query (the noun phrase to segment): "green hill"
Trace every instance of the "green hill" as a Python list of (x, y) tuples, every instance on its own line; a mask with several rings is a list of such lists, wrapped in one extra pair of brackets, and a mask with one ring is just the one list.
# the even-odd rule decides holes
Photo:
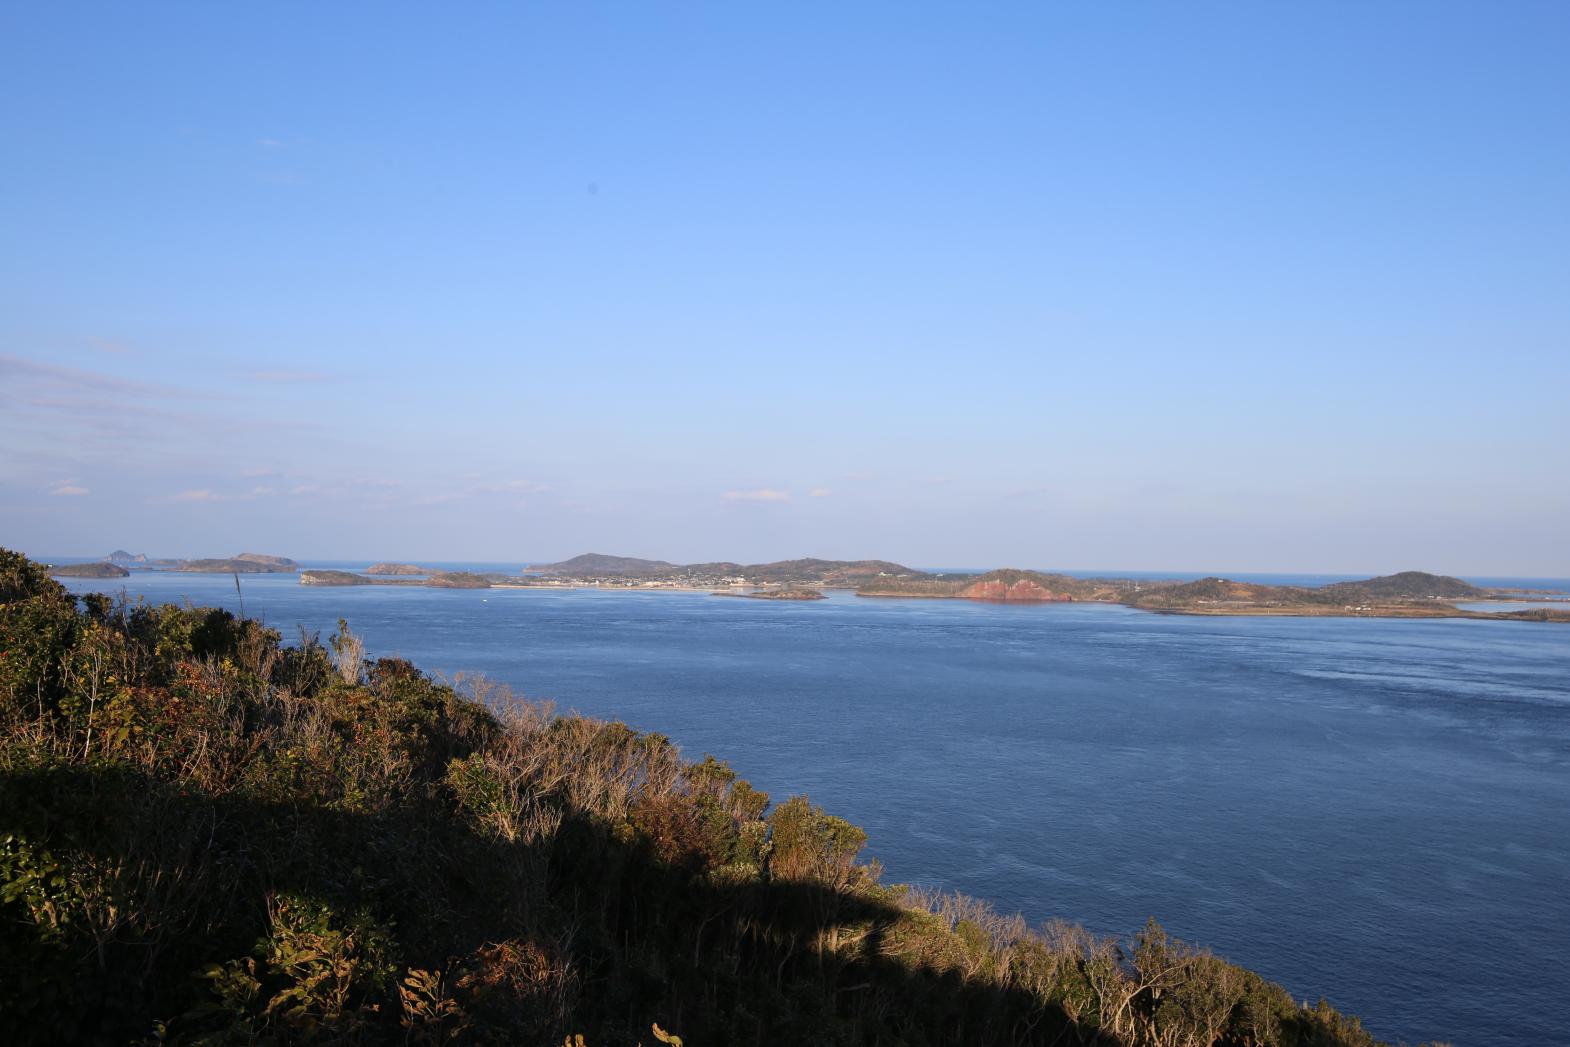
[(351, 586), (376, 584), (374, 579), (352, 572), (337, 570), (314, 569), (299, 572), (299, 584), (304, 585), (333, 586)]
[(546, 574), (576, 577), (619, 576), (626, 577), (658, 577), (674, 572), (679, 568), (670, 562), (588, 553), (557, 563), (531, 565), (531, 569)]
[(714, 757), (688, 762), (665, 737), (521, 703), (494, 689), (460, 693), (397, 659), (368, 660), (349, 628), (284, 647), (278, 632), (218, 609), (73, 598), (23, 556), (0, 549), (0, 1010), (11, 1044), (543, 1044), (632, 1045), (679, 1035), (687, 1044), (1010, 1045), (1373, 1047), (1373, 1037), (1325, 1004), (1302, 1007), (1282, 988), (1149, 926), (1121, 941), (1062, 924), (1037, 931), (974, 900), (881, 883), (877, 867), (860, 862), (864, 832), (797, 796), (775, 804)]
[(1336, 599), (1348, 600), (1460, 600), (1484, 598), (1488, 595), (1486, 591), (1457, 578), (1414, 571), (1409, 571), (1360, 581), (1339, 583), (1325, 586), (1319, 591)]
[(299, 565), (290, 558), (250, 553), (243, 553), (231, 558), (178, 560), (177, 569), (184, 572), (201, 573), (287, 573), (299, 570)]

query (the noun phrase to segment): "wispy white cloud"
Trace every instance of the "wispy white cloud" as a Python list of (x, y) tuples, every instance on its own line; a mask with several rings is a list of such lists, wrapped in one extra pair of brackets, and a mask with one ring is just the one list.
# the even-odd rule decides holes
[(790, 492), (778, 489), (762, 488), (753, 490), (735, 490), (726, 492), (722, 497), (726, 500), (739, 501), (770, 502), (781, 502), (789, 500)]
[(810, 497), (815, 498), (826, 498), (831, 496), (833, 492), (830, 488), (824, 487), (815, 487), (809, 493)]
[(90, 492), (88, 488), (78, 485), (73, 482), (66, 481), (55, 484), (49, 492), (50, 496), (61, 496), (72, 497), (87, 496)]
[(210, 502), (224, 500), (222, 496), (207, 488), (185, 490), (173, 495), (170, 500), (178, 502)]
[(275, 150), (285, 148), (287, 144), (284, 140), (270, 137), (262, 137), (255, 140), (255, 145), (263, 149), (270, 150)]

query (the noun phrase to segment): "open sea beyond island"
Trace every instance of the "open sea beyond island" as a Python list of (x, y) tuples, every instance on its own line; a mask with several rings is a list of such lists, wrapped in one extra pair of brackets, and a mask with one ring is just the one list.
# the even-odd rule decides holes
[[(327, 634), (345, 616), (373, 655), (401, 655), (436, 673), (481, 672), (529, 697), (669, 735), (693, 757), (712, 751), (778, 800), (797, 791), (865, 828), (889, 880), (953, 887), (1039, 921), (1067, 917), (1100, 932), (1131, 934), (1149, 917), (1304, 996), (1322, 994), (1387, 1040), (1449, 1039), (1462, 1046), (1566, 1043), (1561, 997), (1570, 975), (1563, 934), (1570, 925), (1570, 627), (1491, 621), (1167, 616), (1101, 604), (1005, 605), (958, 600), (873, 600), (840, 593), (814, 603), (714, 599), (701, 593), (302, 587), (293, 573), (242, 578), (245, 611), (292, 636), (297, 626)], [(232, 576), (137, 572), (125, 580), (62, 580), (71, 590), (240, 607)], [(1563, 589), (1565, 582), (1471, 579), (1482, 583)]]

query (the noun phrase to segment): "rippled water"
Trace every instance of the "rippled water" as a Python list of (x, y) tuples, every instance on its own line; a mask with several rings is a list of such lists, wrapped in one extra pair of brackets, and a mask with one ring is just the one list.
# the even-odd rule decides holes
[[(331, 629), (342, 614), (378, 654), (402, 654), (428, 669), (481, 671), (540, 699), (669, 734), (693, 756), (711, 750), (777, 797), (798, 791), (866, 828), (890, 879), (952, 886), (1041, 920), (1067, 916), (1102, 932), (1131, 933), (1148, 917), (1284, 984), (1300, 997), (1324, 995), (1386, 1039), (1443, 1037), (1464, 1045), (1566, 1043), (1560, 998), (1570, 979), (1564, 940), (1570, 909), (1570, 626), (1513, 622), (1174, 617), (1092, 605), (1012, 606), (953, 601), (834, 598), (807, 604), (718, 599), (699, 594), (298, 587), (293, 576), (245, 577), (246, 610), (282, 628)], [(235, 606), (231, 577), (137, 573), (125, 583), (132, 594)]]

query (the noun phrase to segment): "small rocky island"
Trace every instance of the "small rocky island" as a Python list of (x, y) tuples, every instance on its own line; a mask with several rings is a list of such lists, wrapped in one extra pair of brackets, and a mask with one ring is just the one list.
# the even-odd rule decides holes
[(374, 576), (422, 576), (430, 573), (427, 569), (414, 564), (394, 563), (376, 563), (367, 568), (365, 573)]
[(468, 572), (436, 572), (426, 577), (417, 578), (403, 577), (370, 577), (369, 569), (365, 574), (348, 571), (325, 569), (309, 569), (300, 572), (299, 583), (303, 585), (324, 586), (420, 586), (438, 588), (482, 589), (492, 587), (492, 577)]
[(128, 577), (131, 573), (126, 568), (111, 562), (102, 561), (91, 563), (56, 565), (49, 568), (49, 574), (57, 577), (103, 579)]
[(739, 590), (717, 590), (712, 595), (759, 600), (798, 601), (809, 601), (822, 600), (826, 598), (822, 592), (814, 588), (766, 589), (749, 591)]
[(352, 586), (377, 584), (375, 580), (353, 572), (337, 570), (313, 569), (299, 572), (299, 584), (319, 586)]

